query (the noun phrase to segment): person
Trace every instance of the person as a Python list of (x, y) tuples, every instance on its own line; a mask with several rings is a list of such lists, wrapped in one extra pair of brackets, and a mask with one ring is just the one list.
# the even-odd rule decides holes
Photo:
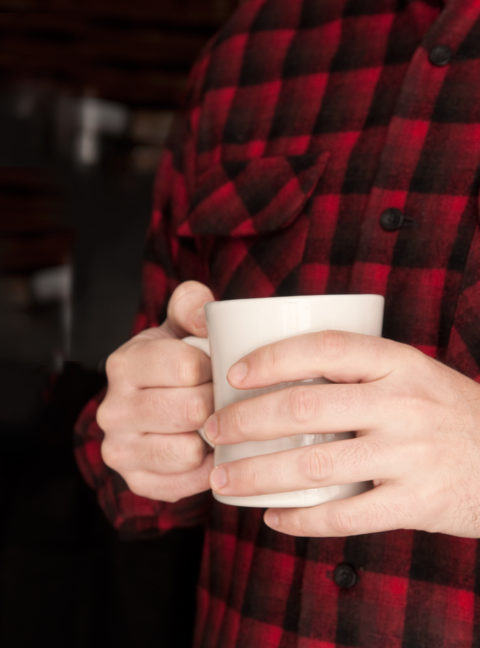
[[(198, 648), (434, 647), (466, 647), (480, 644), (480, 385), (480, 230), (479, 226), (480, 112), (480, 2), (473, 0), (246, 0), (206, 47), (193, 68), (186, 112), (181, 116), (160, 163), (145, 258), (143, 299), (133, 338), (109, 357), (107, 395), (88, 405), (78, 425), (77, 454), (81, 468), (113, 523), (125, 532), (152, 533), (202, 523), (205, 529), (194, 645)], [(332, 331), (295, 337), (255, 351), (232, 368), (228, 377), (235, 388), (246, 389), (322, 375), (332, 384), (293, 387), (252, 398), (213, 414), (210, 359), (180, 339), (187, 334), (206, 336), (203, 305), (214, 299), (321, 293), (378, 293), (386, 296), (384, 337), (376, 338)], [(223, 494), (247, 495), (371, 479), (374, 487), (361, 495), (308, 508), (269, 510), (224, 506), (213, 499), (209, 487)], [(196, 432), (201, 426), (216, 445), (304, 432), (357, 431), (355, 438), (212, 467), (212, 454)]]

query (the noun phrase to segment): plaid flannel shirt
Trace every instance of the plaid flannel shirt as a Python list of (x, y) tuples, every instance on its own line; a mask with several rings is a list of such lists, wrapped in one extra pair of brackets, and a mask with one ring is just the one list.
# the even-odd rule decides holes
[[(480, 142), (480, 1), (469, 0), (246, 0), (203, 52), (193, 71), (187, 108), (160, 163), (144, 268), (144, 296), (136, 330), (161, 322), (169, 295), (180, 281), (193, 278), (209, 284), (219, 299), (294, 294), (372, 292), (386, 295), (385, 336), (414, 346), (478, 380), (480, 376), (480, 234), (479, 222)], [(206, 525), (205, 546), (199, 586), (195, 645), (199, 648), (320, 648), (356, 646), (375, 648), (448, 648), (480, 645), (480, 559), (477, 540), (403, 530), (342, 539), (297, 539), (273, 532), (262, 523), (262, 511), (220, 505), (207, 493), (169, 505), (131, 495), (121, 478), (102, 464), (99, 450), (102, 434), (94, 422), (95, 402), (86, 408), (77, 430), (77, 454), (81, 468), (115, 526), (129, 532), (156, 533), (201, 522)]]

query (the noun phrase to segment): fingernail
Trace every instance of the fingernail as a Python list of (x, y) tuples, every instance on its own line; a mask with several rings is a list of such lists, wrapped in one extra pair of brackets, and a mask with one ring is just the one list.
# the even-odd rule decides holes
[(204, 426), (204, 431), (205, 435), (209, 441), (213, 444), (217, 438), (219, 434), (218, 423), (216, 415), (211, 415), (207, 420)]
[(264, 516), (264, 520), (267, 525), (271, 527), (278, 527), (280, 523), (280, 520), (278, 514), (273, 511), (270, 510), (266, 512)]
[(243, 362), (239, 362), (231, 367), (228, 373), (228, 379), (231, 384), (241, 384), (245, 379), (248, 373), (248, 367), (247, 363)]
[(218, 490), (222, 488), (226, 485), (228, 480), (227, 477), (227, 473), (225, 469), (220, 466), (215, 467), (210, 476), (210, 482), (213, 490)]
[(200, 307), (193, 316), (192, 320), (193, 324), (196, 329), (204, 329), (206, 328), (206, 324), (204, 311), (203, 307)]

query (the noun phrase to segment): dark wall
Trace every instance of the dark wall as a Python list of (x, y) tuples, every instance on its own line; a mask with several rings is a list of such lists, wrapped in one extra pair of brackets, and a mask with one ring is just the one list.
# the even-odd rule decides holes
[(128, 338), (139, 295), (139, 273), (144, 233), (150, 216), (153, 175), (174, 111), (181, 105), (189, 68), (200, 48), (234, 9), (235, 0), (144, 0), (107, 2), (103, 0), (2, 0), (0, 14), (0, 441), (0, 601), (0, 645), (4, 648), (37, 646), (43, 639), (50, 647), (137, 646), (188, 647), (191, 643), (195, 580), (202, 537), (201, 529), (174, 532), (162, 538), (123, 540), (111, 529), (78, 472), (72, 452), (72, 426), (84, 403), (105, 383), (100, 368), (106, 355)]
[(141, 0), (136, 2), (96, 0), (2, 0), (0, 19), (0, 75), (4, 80), (16, 82), (19, 78), (42, 80), (75, 94), (87, 93), (135, 106), (174, 107), (181, 102), (185, 78), (192, 61), (207, 39), (230, 14), (236, 4), (235, 0)]

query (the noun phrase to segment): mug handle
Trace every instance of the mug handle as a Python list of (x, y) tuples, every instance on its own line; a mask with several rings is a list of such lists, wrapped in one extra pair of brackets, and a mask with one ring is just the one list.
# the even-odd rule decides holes
[[(210, 357), (210, 347), (208, 338), (202, 338), (194, 336), (188, 336), (182, 339), (182, 341), (189, 345), (198, 349)], [(198, 432), (202, 438), (207, 444), (213, 448), (214, 446), (206, 437), (203, 431), (203, 429), (199, 429)]]
[(182, 341), (200, 350), (210, 357), (210, 347), (208, 338), (202, 338), (194, 336), (188, 336), (184, 338), (183, 337)]

